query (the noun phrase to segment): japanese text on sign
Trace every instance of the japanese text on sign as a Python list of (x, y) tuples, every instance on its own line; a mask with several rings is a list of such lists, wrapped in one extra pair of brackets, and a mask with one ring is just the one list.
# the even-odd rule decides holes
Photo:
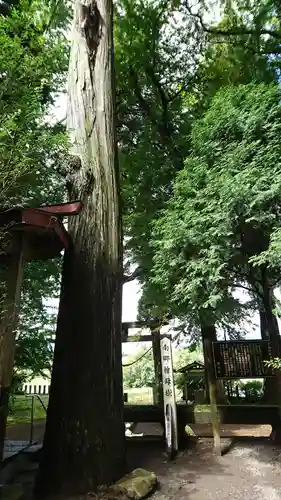
[[(173, 445), (171, 441), (173, 435), (174, 439), (173, 447), (177, 448), (177, 419), (176, 410), (175, 393), (173, 375), (172, 356), (171, 339), (163, 338), (161, 341), (161, 350), (163, 390), (164, 401), (164, 405), (166, 438), (168, 447)], [(170, 418), (167, 412), (167, 408), (170, 408), (171, 413)]]
[(274, 371), (266, 365), (264, 361), (272, 358), (270, 342), (262, 340), (256, 340), (254, 341), (221, 341), (213, 342), (214, 365), (216, 378), (219, 379), (260, 378), (270, 377), (274, 375)]

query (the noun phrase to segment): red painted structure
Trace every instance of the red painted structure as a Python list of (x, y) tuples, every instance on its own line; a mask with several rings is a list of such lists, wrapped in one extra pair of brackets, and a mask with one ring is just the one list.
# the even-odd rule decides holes
[(63, 218), (79, 214), (82, 209), (82, 203), (79, 201), (74, 202), (55, 205), (45, 206), (38, 208), (14, 208), (0, 212), (0, 227), (7, 231), (2, 246), (3, 255), (2, 259), (19, 251), (19, 242), (21, 239), (24, 246), (24, 261), (45, 260), (59, 256), (62, 250), (68, 248), (70, 241), (68, 233), (63, 224)]
[(19, 207), (0, 211), (0, 227), (2, 231), (0, 242), (0, 264), (6, 271), (6, 292), (0, 325), (0, 463), (3, 456), (5, 431), (7, 418), (9, 393), (13, 374), (13, 367), (15, 348), (15, 332), (20, 301), (24, 265), (25, 261), (45, 260), (60, 256), (62, 250), (68, 250), (71, 241), (68, 233), (63, 224), (63, 217), (80, 214), (83, 204), (79, 201), (69, 203), (32, 208)]

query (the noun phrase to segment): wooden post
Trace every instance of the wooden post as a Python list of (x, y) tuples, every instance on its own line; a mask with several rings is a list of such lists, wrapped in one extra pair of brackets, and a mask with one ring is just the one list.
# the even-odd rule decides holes
[(208, 339), (204, 339), (204, 347), (206, 355), (205, 360), (208, 377), (210, 399), (212, 426), (214, 442), (214, 454), (221, 455), (220, 427), (217, 405), (216, 382), (214, 370), (213, 361), (212, 342)]
[(17, 320), (23, 274), (23, 265), (24, 267), (22, 241), (20, 241), (20, 251), (10, 256), (7, 272), (6, 294), (3, 301), (3, 307), (0, 325), (0, 464), (3, 457), (4, 443), (8, 410), (9, 392), (12, 380), (15, 348), (15, 340), (16, 332), (15, 332)]
[(30, 422), (30, 445), (34, 444), (33, 443), (34, 425), (34, 415), (35, 399), (35, 395), (32, 395), (31, 400), (31, 415)]
[(155, 384), (153, 388), (153, 405), (164, 405), (163, 398), (163, 386), (162, 369), (161, 356), (160, 333), (160, 329), (152, 332), (152, 342), (153, 356), (154, 364), (155, 380)]

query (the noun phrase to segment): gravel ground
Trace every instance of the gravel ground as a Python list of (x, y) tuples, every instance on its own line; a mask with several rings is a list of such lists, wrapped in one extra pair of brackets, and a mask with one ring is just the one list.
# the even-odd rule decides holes
[(212, 441), (208, 439), (203, 439), (193, 448), (180, 455), (173, 463), (166, 461), (163, 453), (159, 450), (143, 451), (143, 461), (133, 465), (141, 466), (156, 472), (159, 479), (160, 489), (152, 495), (152, 500), (181, 500), (185, 499), (192, 500), (225, 500), (230, 498), (234, 500), (281, 500), (281, 448), (277, 448), (268, 440), (242, 440), (234, 442), (233, 446), (224, 457), (215, 457), (212, 452)]

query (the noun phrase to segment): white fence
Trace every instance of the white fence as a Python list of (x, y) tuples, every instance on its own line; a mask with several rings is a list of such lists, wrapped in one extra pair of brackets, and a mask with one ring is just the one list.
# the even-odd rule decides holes
[(47, 395), (49, 394), (50, 386), (50, 378), (51, 377), (48, 376), (44, 377), (36, 377), (26, 382), (23, 386), (23, 392), (28, 395), (29, 394)]

